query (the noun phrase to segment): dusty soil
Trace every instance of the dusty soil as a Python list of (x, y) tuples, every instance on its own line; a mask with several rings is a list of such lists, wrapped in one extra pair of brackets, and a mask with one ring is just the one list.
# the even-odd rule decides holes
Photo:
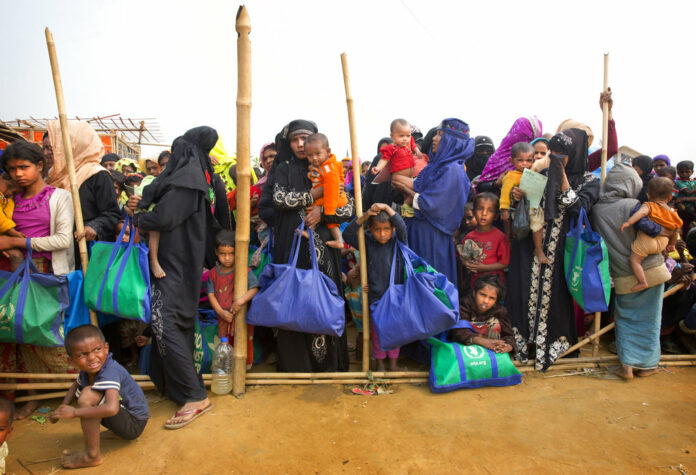
[[(696, 368), (672, 368), (655, 376), (629, 382), (580, 376), (547, 378), (562, 373), (526, 374), (521, 385), (507, 388), (486, 388), (434, 395), (426, 385), (393, 385), (394, 394), (377, 396), (354, 396), (343, 385), (250, 387), (242, 400), (229, 396), (210, 396), (216, 407), (210, 412), (179, 431), (165, 431), (162, 424), (176, 410), (174, 404), (149, 391), (152, 417), (142, 437), (133, 442), (106, 440), (102, 446), (105, 462), (91, 473), (419, 473), (449, 473), (467, 470), (474, 473), (545, 472), (650, 472), (677, 473), (680, 463), (685, 473), (696, 473)], [(62, 448), (79, 449), (82, 444), (79, 420), (55, 424), (19, 421), (10, 440), (7, 473), (27, 473), (17, 461), (28, 463), (59, 456)], [(27, 465), (33, 473), (52, 473), (60, 467), (55, 460)], [(57, 399), (45, 404), (55, 408)]]

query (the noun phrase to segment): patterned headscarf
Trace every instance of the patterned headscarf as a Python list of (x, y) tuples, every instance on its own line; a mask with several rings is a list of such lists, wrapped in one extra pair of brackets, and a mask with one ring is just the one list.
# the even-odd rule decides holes
[(490, 156), (482, 172), (478, 182), (487, 182), (494, 181), (507, 171), (514, 169), (510, 161), (510, 151), (513, 145), (518, 142), (530, 142), (536, 138), (541, 137), (543, 131), (541, 122), (536, 116), (519, 118), (514, 122), (510, 130), (494, 154)]

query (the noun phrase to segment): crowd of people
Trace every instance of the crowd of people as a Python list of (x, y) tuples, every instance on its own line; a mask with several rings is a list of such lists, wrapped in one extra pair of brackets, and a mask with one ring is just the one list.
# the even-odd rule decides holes
[[(667, 155), (625, 157), (619, 150), (610, 92), (599, 98), (609, 109), (608, 158), (615, 157), (602, 185), (597, 173), (602, 150), (591, 151), (595, 136), (587, 125), (568, 119), (546, 134), (535, 116), (518, 118), (497, 147), (489, 136), (471, 136), (468, 123), (449, 117), (424, 134), (407, 119), (393, 120), (389, 136), (378, 141), (375, 159), (361, 164), (360, 187), (354, 182), (351, 159), (338, 160), (331, 152), (330, 141), (311, 120), (293, 120), (260, 149), (259, 167), (252, 172), (250, 255), (269, 249), (274, 263), (287, 263), (301, 222), (314, 231), (300, 236), (297, 267), (311, 268), (309, 239), (313, 240), (319, 270), (333, 281), (345, 299), (346, 319), (362, 332), (362, 291), (374, 305), (392, 284), (403, 281), (403, 259), (393, 259), (395, 245), (406, 245), (458, 288), (459, 317), (473, 325), (451, 331), (451, 339), (465, 345), (478, 345), (523, 361), (533, 360), (538, 371), (547, 369), (590, 330), (590, 319), (569, 293), (564, 266), (565, 239), (572, 223), (584, 209), (608, 249), (613, 290), (610, 308), (601, 318), (615, 321), (615, 350), (622, 364), (617, 374), (627, 380), (656, 373), (662, 351), (696, 352), (696, 296), (690, 259), (696, 251), (696, 182), (691, 161), (680, 161), (674, 166)], [(259, 283), (250, 269), (246, 294), (233, 298), (236, 213), (236, 165), (225, 153), (216, 131), (208, 126), (190, 129), (155, 159), (133, 160), (105, 152), (98, 135), (87, 122), (68, 122), (85, 231), (74, 233), (74, 213), (59, 121), (50, 121), (42, 145), (19, 141), (8, 146), (1, 155), (0, 268), (14, 271), (23, 261), (29, 244), (38, 272), (64, 275), (78, 268), (77, 241), (115, 241), (124, 225), (150, 246), (152, 324), (148, 325), (103, 318), (98, 330), (80, 327), (67, 335), (65, 348), (3, 343), (0, 347), (0, 366), (3, 372), (57, 373), (81, 370), (78, 380), (52, 418), (82, 417), (87, 451), (66, 458), (66, 466), (96, 465), (100, 460), (97, 419), (127, 439), (141, 434), (148, 416), (140, 391), (131, 385), (118, 362), (133, 373), (140, 348), (152, 340), (148, 374), (158, 388), (180, 407), (164, 427), (178, 429), (213, 407), (194, 361), (194, 328), (200, 306), (212, 308), (218, 317), (220, 336), (231, 337), (238, 309), (254, 302)], [(276, 329), (250, 328), (280, 372), (340, 372), (361, 356), (361, 336), (351, 346), (345, 332), (341, 337)], [(420, 342), (384, 352), (372, 325), (372, 355), (377, 370), (398, 370), (399, 357), (423, 361)], [(521, 205), (526, 195), (519, 183), (527, 169), (547, 177), (539, 205), (528, 209)], [(512, 221), (523, 211), (531, 232), (517, 235)], [(357, 253), (359, 226), (366, 232), (366, 257)], [(366, 259), (368, 289), (361, 288), (359, 259)], [(30, 402), (16, 411), (15, 419), (27, 417), (38, 405)], [(687, 285), (663, 301), (664, 287), (682, 282)], [(356, 219), (355, 192), (362, 190), (362, 218)], [(76, 396), (79, 409), (67, 406)]]

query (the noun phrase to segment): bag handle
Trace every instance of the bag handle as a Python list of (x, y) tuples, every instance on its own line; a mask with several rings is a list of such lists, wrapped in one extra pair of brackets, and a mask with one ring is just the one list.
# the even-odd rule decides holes
[(407, 275), (407, 277), (413, 276), (415, 273), (412, 262), (408, 254), (407, 250), (413, 252), (405, 246), (402, 242), (395, 238), (395, 246), (399, 246), (398, 247), (401, 253), (404, 258), (404, 264)]
[[(313, 237), (313, 231), (307, 226), (307, 230), (309, 238), (309, 249), (311, 261), (312, 269), (318, 272), (318, 265), (315, 245)], [(298, 255), (299, 253), (299, 245), (298, 247)], [(295, 263), (297, 259), (296, 257)]]
[(292, 267), (296, 267), (300, 248), (302, 235), (301, 234), (304, 229), (305, 225), (304, 218), (298, 227), (297, 231), (293, 239), (289, 261), (291, 263)]
[(574, 246), (571, 262), (572, 263), (568, 266), (568, 270), (566, 274), (566, 281), (569, 282), (571, 274), (577, 253), (581, 236), (583, 232), (583, 223), (585, 226), (585, 230), (591, 232), (592, 230), (584, 207), (581, 207), (579, 214), (576, 220), (574, 228), (575, 228), (576, 240)]

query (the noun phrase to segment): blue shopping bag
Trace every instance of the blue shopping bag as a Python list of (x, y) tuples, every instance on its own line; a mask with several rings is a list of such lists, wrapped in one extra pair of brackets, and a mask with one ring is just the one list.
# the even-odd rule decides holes
[(564, 266), (566, 281), (569, 291), (577, 303), (587, 313), (602, 312), (607, 311), (610, 298), (611, 286), (608, 251), (604, 242), (600, 235), (592, 230), (584, 208), (581, 208), (578, 216), (566, 236), (564, 255)]
[(309, 239), (309, 250), (312, 264), (310, 269), (297, 269), (297, 263), (301, 241), (301, 233), (305, 225), (304, 220), (299, 227), (299, 231), (295, 236), (288, 264), (268, 263), (259, 278), (259, 292), (254, 299), (246, 319), (249, 324), (315, 334), (342, 336), (345, 324), (344, 301), (339, 294), (336, 285), (330, 278), (319, 271), (312, 232), (308, 227)]
[(84, 301), (84, 282), (82, 269), (72, 272), (67, 275), (69, 286), (69, 292), (70, 302), (68, 307), (65, 312), (64, 324), (64, 331), (66, 335), (72, 329), (83, 325), (91, 323), (90, 319), (89, 310)]
[(19, 343), (50, 347), (61, 346), (64, 340), (63, 325), (64, 312), (69, 302), (68, 278), (64, 275), (40, 274), (32, 260), (31, 240), (26, 238), (26, 258), (15, 272), (0, 271), (0, 342)]
[[(381, 298), (370, 306), (370, 312), (383, 350), (389, 350), (400, 347), (411, 342), (428, 338), (451, 328), (458, 321), (458, 299), (449, 306), (436, 296), (438, 282), (442, 286), (441, 277), (437, 274), (427, 272), (415, 273), (410, 256), (414, 253), (397, 240), (395, 246), (390, 275), (390, 286)], [(394, 280), (396, 269), (397, 253), (402, 253), (407, 280), (402, 284), (396, 284)]]

